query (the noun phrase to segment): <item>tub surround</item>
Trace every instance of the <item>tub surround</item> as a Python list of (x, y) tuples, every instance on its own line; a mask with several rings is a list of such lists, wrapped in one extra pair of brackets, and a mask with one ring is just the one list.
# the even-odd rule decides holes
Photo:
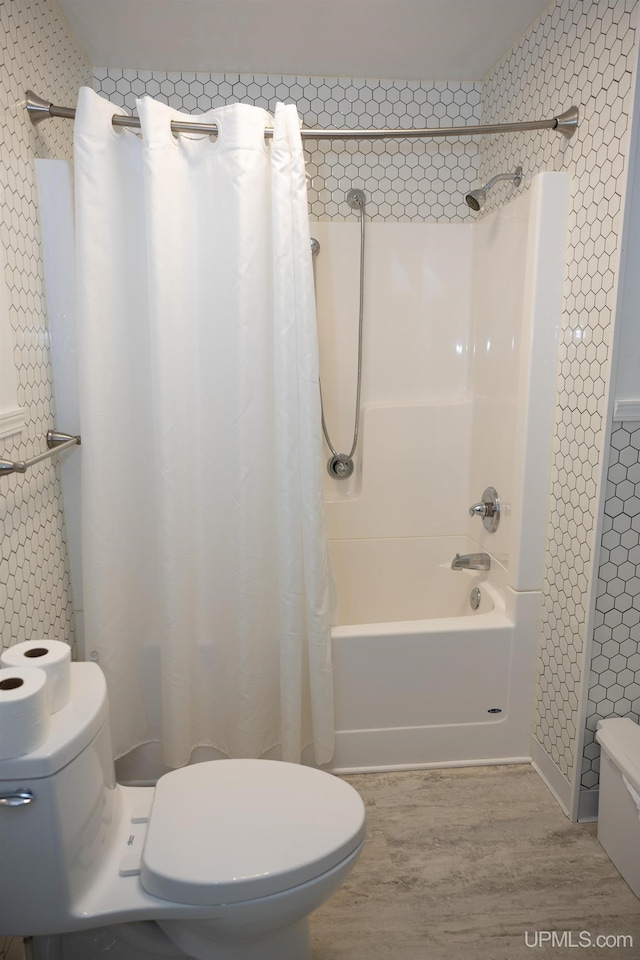
[[(324, 477), (330, 538), (446, 535), (452, 532), (468, 498), (468, 453), (471, 443), (471, 410), (467, 393), (471, 312), (471, 270), (474, 229), (473, 224), (366, 224), (366, 246), (362, 381), (362, 433), (355, 456), (356, 470), (347, 482)], [(346, 223), (312, 223), (312, 233), (321, 243), (316, 262), (317, 309), (324, 410), (332, 441), (340, 450), (352, 436), (356, 383), (358, 316), (359, 227)], [(446, 469), (434, 469), (434, 450)]]
[(542, 173), (534, 177), (530, 188), (477, 222), (473, 266), (473, 322), (470, 385), (474, 402), (470, 478), (474, 500), (479, 498), (484, 487), (495, 486), (504, 507), (496, 533), (488, 532), (477, 518), (468, 518), (467, 532), (486, 550), (504, 561), (509, 570), (509, 585), (518, 592), (541, 589), (552, 450), (553, 403), (565, 257), (570, 176), (564, 173)]
[[(362, 401), (364, 416), (354, 475), (347, 481), (324, 479), (330, 539), (467, 535), (507, 568), (510, 587), (521, 591), (540, 590), (551, 455), (551, 423), (568, 199), (567, 174), (538, 175), (533, 188), (472, 226), (370, 225), (371, 245), (367, 266), (372, 290), (365, 303)], [(353, 259), (358, 251), (356, 229), (348, 224), (314, 224), (322, 248), (317, 261), (318, 316), (325, 415), (334, 438), (348, 436), (353, 417), (357, 340), (357, 305), (353, 300)], [(497, 532), (487, 533), (479, 519), (469, 517), (468, 509), (488, 485), (496, 487), (503, 507)], [(352, 302), (338, 311), (333, 305), (347, 301), (350, 291)]]
[[(550, 434), (568, 202), (568, 175), (547, 173), (537, 177), (533, 187), (473, 226), (379, 227), (368, 264), (378, 296), (370, 296), (366, 310), (363, 392), (364, 419), (356, 472), (347, 482), (326, 478), (328, 522), (337, 584), (338, 606), (333, 638), (337, 733), (334, 771), (529, 759), (531, 753), (530, 726), (541, 603), (544, 536), (551, 455)], [(328, 369), (332, 391), (323, 383), (326, 415), (348, 425), (354, 399), (344, 387), (353, 387), (356, 343), (346, 337), (347, 317), (335, 317), (330, 305), (341, 302), (350, 278), (346, 224), (315, 225), (322, 228), (321, 251), (316, 267), (322, 369)], [(491, 534), (467, 510), (490, 484), (498, 488), (502, 511), (497, 531)], [(453, 572), (450, 564), (456, 553), (486, 552), (492, 559), (489, 573)], [(469, 617), (469, 592), (477, 585), (487, 596), (477, 612)], [(454, 306), (455, 321), (448, 323), (439, 299)], [(392, 328), (397, 342), (383, 349)], [(408, 245), (419, 251), (405, 256)], [(358, 242), (353, 233), (351, 257)]]
[[(506, 570), (494, 562), (489, 571), (452, 570), (452, 560), (457, 555), (473, 554), (479, 550), (476, 542), (462, 537), (408, 537), (404, 538), (379, 538), (330, 540), (330, 544), (334, 573), (340, 588), (337, 597), (336, 625), (334, 632), (357, 625), (378, 626), (395, 622), (440, 620), (448, 618), (474, 617), (493, 611), (505, 613)], [(484, 585), (479, 606), (473, 609), (468, 596), (476, 583)]]

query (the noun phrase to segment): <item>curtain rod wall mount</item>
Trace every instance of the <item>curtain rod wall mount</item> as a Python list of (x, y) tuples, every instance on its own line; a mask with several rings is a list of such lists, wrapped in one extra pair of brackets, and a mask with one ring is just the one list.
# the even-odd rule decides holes
[[(575, 133), (579, 122), (579, 112), (577, 107), (571, 106), (567, 111), (549, 120), (519, 122), (500, 124), (453, 127), (401, 129), (352, 129), (344, 128), (323, 130), (303, 127), (301, 133), (302, 139), (325, 140), (351, 140), (411, 139), (474, 136), (532, 130), (553, 129), (569, 140)], [(32, 123), (36, 125), (49, 118), (75, 119), (76, 112), (74, 108), (55, 106), (28, 89), (26, 93), (25, 104)], [(194, 122), (171, 121), (172, 132), (198, 132), (211, 135), (217, 132), (217, 125)], [(140, 121), (137, 117), (115, 114), (112, 119), (113, 125), (117, 126), (140, 129)], [(265, 138), (273, 137), (273, 129), (265, 128)]]

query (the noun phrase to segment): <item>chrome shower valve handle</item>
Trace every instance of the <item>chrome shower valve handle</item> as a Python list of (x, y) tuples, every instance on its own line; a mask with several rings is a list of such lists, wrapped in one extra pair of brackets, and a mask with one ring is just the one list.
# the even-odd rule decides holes
[(469, 514), (472, 516), (489, 517), (493, 517), (495, 513), (495, 509), (493, 505), (494, 504), (482, 502), (472, 505), (469, 509)]
[(469, 514), (471, 517), (478, 516), (482, 518), (485, 529), (489, 532), (494, 533), (497, 529), (499, 524), (501, 508), (497, 492), (494, 487), (487, 487), (483, 492), (481, 501), (472, 505), (469, 509)]

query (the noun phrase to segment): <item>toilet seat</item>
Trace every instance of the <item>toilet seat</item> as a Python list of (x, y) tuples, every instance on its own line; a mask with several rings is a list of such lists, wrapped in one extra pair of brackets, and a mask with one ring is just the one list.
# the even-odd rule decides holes
[(222, 760), (196, 764), (164, 775), (157, 784), (142, 856), (140, 879), (143, 887), (150, 895), (182, 904), (211, 905), (238, 903), (280, 892), (320, 876), (354, 852), (364, 838), (364, 807), (358, 794), (344, 782), (321, 771), (296, 764), (262, 760)]

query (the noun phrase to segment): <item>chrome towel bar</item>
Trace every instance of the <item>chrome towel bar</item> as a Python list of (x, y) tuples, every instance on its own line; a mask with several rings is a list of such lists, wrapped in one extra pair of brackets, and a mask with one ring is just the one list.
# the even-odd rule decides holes
[(25, 461), (11, 461), (4, 459), (0, 459), (0, 476), (15, 473), (25, 473), (27, 469), (41, 461), (50, 457), (55, 453), (81, 443), (80, 436), (71, 435), (53, 430), (49, 430), (46, 435), (47, 449), (41, 453)]

